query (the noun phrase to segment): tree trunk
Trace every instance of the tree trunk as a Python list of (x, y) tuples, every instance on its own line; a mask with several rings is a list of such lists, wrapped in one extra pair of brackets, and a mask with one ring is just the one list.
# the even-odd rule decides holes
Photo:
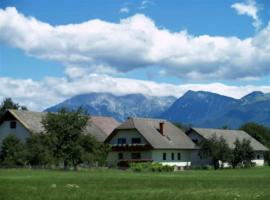
[(68, 170), (68, 164), (67, 160), (64, 160), (64, 170)]

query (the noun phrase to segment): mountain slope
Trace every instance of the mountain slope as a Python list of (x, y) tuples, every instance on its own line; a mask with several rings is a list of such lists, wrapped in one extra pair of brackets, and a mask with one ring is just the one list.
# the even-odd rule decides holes
[(235, 99), (213, 93), (200, 91), (198, 92), (189, 91), (178, 99), (168, 110), (164, 112), (161, 116), (162, 117), (175, 122), (179, 122), (187, 124), (192, 124), (193, 126), (219, 128), (225, 125), (231, 128), (236, 128), (240, 127), (243, 123), (250, 122), (250, 121), (260, 123), (265, 125), (270, 126), (270, 94), (265, 94), (261, 92), (253, 92), (247, 95), (240, 99)]
[(165, 97), (161, 97), (145, 96), (141, 94), (133, 94), (118, 96), (108, 93), (89, 93), (75, 96), (61, 103), (47, 109), (45, 110), (50, 112), (57, 111), (62, 107), (65, 107), (73, 110), (81, 106), (91, 115), (102, 115), (111, 116), (120, 121), (124, 121), (127, 117), (131, 116), (142, 117), (157, 117), (167, 109), (177, 98), (171, 96)]
[(212, 119), (217, 117), (223, 114), (228, 110), (235, 106), (238, 101), (235, 99), (213, 93), (201, 91), (197, 92), (189, 91), (181, 97), (165, 112), (160, 116), (167, 119), (171, 121), (184, 123), (186, 124), (190, 124), (198, 126), (207, 127), (206, 121), (208, 121), (208, 119)]

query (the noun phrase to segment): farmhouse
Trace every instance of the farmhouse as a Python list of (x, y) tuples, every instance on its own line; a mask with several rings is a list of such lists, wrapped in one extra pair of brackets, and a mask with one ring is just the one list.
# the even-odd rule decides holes
[(184, 132), (168, 121), (162, 119), (130, 118), (129, 119), (116, 128), (105, 141), (112, 146), (112, 150), (109, 154), (108, 159), (110, 165), (126, 166), (130, 162), (141, 162), (148, 161), (159, 162), (165, 165), (178, 166), (191, 166), (191, 156), (192, 150), (196, 149), (196, 146)]
[[(44, 129), (41, 122), (44, 117), (46, 116), (47, 112), (34, 112), (19, 110), (8, 110), (2, 117), (0, 120), (0, 142), (9, 134), (15, 134), (19, 138), (24, 141), (31, 134), (39, 133), (44, 132)], [(96, 116), (92, 116), (89, 118), (89, 122), (86, 128), (85, 132), (92, 135), (100, 142), (104, 142), (105, 139), (119, 124), (115, 119), (111, 117)]]
[[(253, 149), (254, 149), (255, 153), (255, 158), (251, 161), (253, 162), (258, 166), (263, 166), (264, 164), (264, 152), (269, 150), (267, 148), (255, 139), (249, 135), (244, 131), (240, 130), (231, 130), (217, 129), (195, 128), (191, 128), (191, 129), (187, 131), (187, 134), (195, 144), (197, 144), (203, 140), (206, 139), (210, 139), (212, 136), (223, 137), (226, 141), (230, 148), (234, 148), (234, 143), (237, 139), (241, 141), (245, 139), (250, 140), (250, 144)], [(204, 165), (209, 164), (210, 161), (205, 159), (201, 159), (198, 154), (198, 150), (194, 150), (192, 153), (192, 165)]]

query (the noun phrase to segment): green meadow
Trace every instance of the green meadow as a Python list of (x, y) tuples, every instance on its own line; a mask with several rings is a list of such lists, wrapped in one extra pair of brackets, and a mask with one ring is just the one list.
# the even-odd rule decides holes
[(16, 169), (0, 169), (0, 200), (41, 200), (59, 199), (63, 200), (72, 199), (81, 199), (118, 200), (134, 199), (143, 200), (151, 199), (155, 200), (164, 199), (172, 200), (181, 199), (185, 200), (194, 199), (215, 200), (220, 199), (224, 200), (255, 199), (261, 199), (270, 200), (270, 167), (262, 167), (264, 168), (241, 169), (230, 169), (214, 171), (215, 170), (188, 170), (180, 172), (152, 173), (137, 173), (128, 171), (112, 170), (106, 170), (70, 171), (44, 170)]

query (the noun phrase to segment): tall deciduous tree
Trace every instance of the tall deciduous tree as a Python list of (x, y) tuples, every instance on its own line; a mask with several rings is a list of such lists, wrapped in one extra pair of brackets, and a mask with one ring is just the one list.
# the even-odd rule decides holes
[(64, 163), (64, 167), (66, 168), (70, 165), (72, 165), (76, 171), (77, 165), (81, 163), (84, 150), (83, 146), (80, 143), (83, 137), (84, 137), (83, 133), (88, 122), (89, 117), (84, 114), (81, 109), (73, 112), (70, 112), (65, 109), (61, 109), (58, 113), (48, 113), (42, 121), (44, 127), (51, 140), (53, 155), (57, 160)]
[[(215, 169), (218, 169), (219, 167), (223, 167), (223, 163), (229, 161), (231, 151), (228, 145), (223, 137), (218, 137), (215, 135), (210, 138), (202, 141), (200, 144), (200, 150), (199, 154), (201, 157), (202, 158), (210, 158), (212, 161), (213, 165)], [(221, 166), (220, 166), (219, 162), (221, 161)]]

